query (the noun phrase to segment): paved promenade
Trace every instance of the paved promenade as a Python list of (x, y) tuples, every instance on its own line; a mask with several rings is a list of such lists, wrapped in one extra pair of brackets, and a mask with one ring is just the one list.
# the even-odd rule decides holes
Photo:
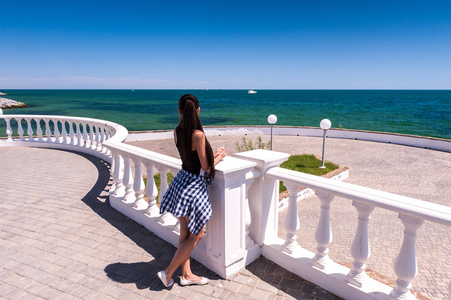
[(337, 297), (285, 270), (264, 258), (260, 258), (230, 280), (224, 280), (195, 261), (191, 261), (194, 273), (211, 278), (211, 283), (205, 286), (180, 287), (177, 278), (172, 289), (165, 289), (155, 274), (168, 265), (176, 249), (144, 228), (115, 210), (108, 203), (108, 190), (111, 183), (108, 166), (100, 160), (89, 156), (59, 150), (13, 147), (0, 147), (0, 299), (20, 300), (25, 299), (97, 299), (119, 299), (123, 300), (150, 299), (322, 299), (333, 300)]

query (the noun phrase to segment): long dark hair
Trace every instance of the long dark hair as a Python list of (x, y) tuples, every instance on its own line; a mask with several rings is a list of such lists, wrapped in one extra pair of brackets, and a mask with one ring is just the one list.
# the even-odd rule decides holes
[[(199, 130), (204, 132), (197, 110), (199, 107), (199, 101), (194, 95), (190, 94), (184, 94), (179, 100), (179, 108), (181, 115), (179, 124), (175, 129), (178, 136), (182, 138), (182, 144), (181, 151), (182, 158), (189, 166), (191, 163), (189, 157), (192, 147), (192, 136), (195, 130)], [(212, 180), (215, 175), (214, 156), (213, 151), (209, 142), (205, 136), (206, 142), (206, 155), (208, 163), (210, 166), (209, 176)]]

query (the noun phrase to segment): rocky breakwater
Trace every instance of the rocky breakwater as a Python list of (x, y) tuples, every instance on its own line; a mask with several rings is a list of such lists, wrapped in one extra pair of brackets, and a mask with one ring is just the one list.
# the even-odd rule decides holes
[(26, 107), (28, 106), (24, 103), (9, 99), (0, 97), (0, 107), (1, 109), (18, 108), (22, 107)]

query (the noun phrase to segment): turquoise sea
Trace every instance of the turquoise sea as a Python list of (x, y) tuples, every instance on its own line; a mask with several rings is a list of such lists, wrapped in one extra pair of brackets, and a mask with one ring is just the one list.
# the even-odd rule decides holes
[[(80, 116), (107, 120), (121, 124), (131, 131), (170, 129), (176, 126), (178, 119), (177, 106), (178, 98), (185, 93), (191, 93), (199, 97), (201, 108), (201, 118), (204, 126), (233, 125), (267, 125), (267, 115), (274, 114), (278, 117), (277, 126), (308, 126), (319, 127), (320, 120), (327, 118), (331, 120), (333, 128), (355, 129), (399, 133), (451, 139), (451, 90), (258, 90), (256, 94), (248, 94), (246, 90), (0, 90), (8, 95), (3, 97), (26, 103), (31, 107), (25, 108), (3, 110), (4, 114), (34, 114)], [(0, 121), (0, 136), (4, 136), (5, 124)]]

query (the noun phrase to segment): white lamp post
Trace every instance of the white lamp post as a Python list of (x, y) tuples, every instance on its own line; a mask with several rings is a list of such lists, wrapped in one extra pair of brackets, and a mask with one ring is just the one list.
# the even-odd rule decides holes
[(331, 125), (331, 121), (327, 119), (323, 119), (320, 123), (321, 130), (322, 128), (324, 132), (323, 137), (323, 141), (322, 158), (322, 166), (321, 164), (320, 168), (325, 168), (325, 164), (324, 166), (325, 160), (325, 151), (326, 137), (326, 133), (329, 128), (330, 130)]
[(277, 121), (277, 119), (276, 115), (272, 114), (270, 115), (269, 115), (267, 120), (268, 122), (271, 126), (271, 150), (273, 150), (273, 126)]

